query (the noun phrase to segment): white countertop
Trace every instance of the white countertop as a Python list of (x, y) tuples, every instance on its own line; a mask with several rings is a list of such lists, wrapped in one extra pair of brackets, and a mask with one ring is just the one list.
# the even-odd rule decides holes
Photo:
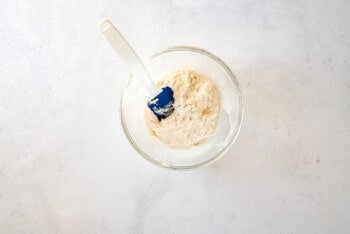
[[(4, 1), (0, 10), (0, 233), (205, 233), (350, 233), (350, 1), (210, 1), (106, 1), (38, 1)], [(118, 115), (119, 100), (127, 72), (97, 28), (97, 23), (104, 17), (111, 18), (143, 59), (168, 46), (190, 45), (207, 49), (223, 59), (232, 69), (240, 82), (245, 101), (245, 109), (243, 125), (237, 141), (225, 156), (208, 167), (193, 171), (175, 172), (153, 166), (138, 155), (125, 138)]]

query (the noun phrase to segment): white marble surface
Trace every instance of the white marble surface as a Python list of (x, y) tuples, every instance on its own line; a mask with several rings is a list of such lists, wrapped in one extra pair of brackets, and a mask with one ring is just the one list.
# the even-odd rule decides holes
[[(2, 0), (0, 13), (0, 233), (216, 233), (350, 233), (350, 14), (350, 1), (302, 1), (252, 1), (157, 1), (153, 0), (141, 1), (76, 1)], [(153, 166), (137, 155), (124, 136), (118, 116), (119, 99), (127, 72), (95, 26), (104, 16), (111, 19), (144, 59), (157, 50), (173, 45), (192, 45), (204, 48), (218, 55), (233, 69), (241, 84), (245, 100), (245, 116), (240, 135), (236, 143), (224, 157), (210, 166), (195, 171), (181, 172), (170, 171)]]

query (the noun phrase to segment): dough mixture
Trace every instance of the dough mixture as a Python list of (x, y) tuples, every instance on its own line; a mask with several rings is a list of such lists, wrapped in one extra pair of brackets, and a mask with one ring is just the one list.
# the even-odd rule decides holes
[(219, 91), (213, 82), (193, 71), (187, 70), (179, 70), (165, 76), (163, 79), (158, 82), (158, 87), (170, 86), (174, 93), (174, 105), (175, 111), (168, 117), (159, 121), (149, 108), (146, 106), (145, 117), (147, 126), (151, 134), (157, 137), (162, 141), (172, 147), (183, 147), (196, 146), (205, 142), (210, 136), (214, 134), (218, 124), (220, 109), (220, 95)]

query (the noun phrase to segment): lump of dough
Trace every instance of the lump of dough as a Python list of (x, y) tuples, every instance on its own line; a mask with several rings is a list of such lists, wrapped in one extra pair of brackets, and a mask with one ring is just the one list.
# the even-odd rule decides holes
[(174, 93), (174, 105), (175, 111), (168, 117), (159, 121), (155, 115), (146, 106), (145, 114), (145, 118), (147, 126), (151, 134), (155, 136), (165, 143), (172, 147), (183, 147), (196, 146), (205, 142), (210, 136), (214, 134), (218, 124), (220, 109), (220, 95), (219, 91), (213, 82), (193, 71), (187, 70), (179, 70), (165, 76), (165, 77), (157, 83), (159, 87), (170, 86)]

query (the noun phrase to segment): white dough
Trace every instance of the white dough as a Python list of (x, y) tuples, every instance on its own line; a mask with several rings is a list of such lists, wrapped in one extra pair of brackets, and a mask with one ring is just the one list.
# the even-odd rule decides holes
[(155, 115), (146, 106), (145, 116), (146, 124), (151, 134), (157, 137), (162, 141), (172, 147), (183, 147), (196, 146), (205, 142), (210, 136), (214, 134), (218, 124), (220, 109), (220, 95), (219, 91), (213, 82), (193, 71), (185, 70), (179, 70), (169, 74), (157, 83), (159, 87), (163, 87), (167, 86), (171, 87), (174, 93), (174, 105), (175, 111), (168, 117), (159, 121)]

